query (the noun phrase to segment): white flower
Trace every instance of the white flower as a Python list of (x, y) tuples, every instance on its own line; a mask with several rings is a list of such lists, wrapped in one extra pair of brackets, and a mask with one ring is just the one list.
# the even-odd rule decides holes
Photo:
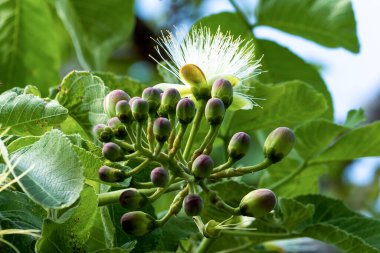
[[(233, 101), (230, 108), (234, 110), (243, 109), (250, 109), (256, 104), (251, 96), (238, 92), (247, 88), (242, 85), (242, 81), (246, 80), (260, 73), (259, 68), (261, 65), (259, 60), (255, 60), (254, 53), (254, 44), (250, 41), (244, 41), (240, 37), (235, 38), (229, 33), (223, 34), (218, 27), (216, 34), (212, 34), (210, 29), (205, 27), (193, 27), (189, 33), (181, 40), (183, 34), (183, 30), (177, 30), (175, 34), (169, 31), (167, 35), (154, 40), (159, 45), (155, 47), (165, 64), (162, 64), (154, 58), (154, 60), (178, 78), (184, 84), (176, 84), (162, 83), (155, 86), (162, 89), (175, 88), (180, 92), (182, 97), (192, 95), (191, 90), (191, 84), (179, 72), (186, 64), (195, 65), (202, 71), (207, 83), (210, 88), (217, 78), (223, 78), (229, 80), (233, 87), (234, 92)], [(163, 56), (163, 52), (169, 56), (170, 60), (166, 60)]]

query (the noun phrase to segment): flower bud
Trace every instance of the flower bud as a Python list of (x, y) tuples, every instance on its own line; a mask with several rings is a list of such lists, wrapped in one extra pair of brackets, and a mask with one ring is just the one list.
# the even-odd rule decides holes
[(214, 163), (211, 157), (207, 155), (201, 154), (203, 155), (199, 155), (194, 161), (192, 165), (192, 171), (193, 175), (197, 178), (204, 178), (208, 177), (211, 173), (213, 169), (214, 165)]
[(154, 186), (159, 187), (164, 187), (168, 184), (169, 180), (169, 176), (167, 170), (161, 167), (157, 167), (151, 171), (150, 178)]
[(224, 79), (217, 79), (213, 84), (212, 86), (211, 95), (214, 98), (218, 98), (222, 100), (224, 104), (225, 108), (227, 108), (232, 104), (233, 100), (233, 89), (232, 85), (228, 80)]
[(227, 149), (229, 157), (230, 157), (235, 160), (239, 160), (240, 159), (246, 155), (249, 149), (250, 143), (250, 136), (247, 134), (243, 132), (238, 132), (233, 135), (230, 141)]
[(161, 117), (155, 120), (153, 124), (153, 133), (157, 141), (161, 143), (166, 141), (169, 138), (172, 128), (170, 121), (168, 119)]
[(99, 178), (103, 181), (108, 182), (121, 182), (125, 180), (126, 178), (125, 172), (119, 169), (109, 167), (104, 165), (105, 166), (101, 166), (98, 171)]
[(225, 107), (222, 101), (218, 98), (212, 98), (208, 100), (208, 101), (205, 108), (205, 116), (210, 125), (218, 125), (222, 123), (224, 117), (225, 111)]
[(193, 64), (185, 64), (185, 65), (181, 67), (179, 71), (180, 77), (185, 83), (191, 86), (199, 87), (202, 86), (207, 86), (207, 81), (205, 76), (202, 70), (197, 66)]
[(116, 103), (119, 101), (124, 100), (128, 101), (130, 100), (130, 96), (125, 92), (122, 90), (113, 90), (105, 96), (103, 103), (103, 106), (104, 110), (108, 116), (109, 117), (115, 117), (116, 115)]
[(148, 102), (149, 108), (149, 113), (155, 113), (158, 109), (160, 105), (161, 101), (161, 95), (162, 91), (160, 89), (152, 87), (150, 87), (143, 90), (142, 97), (144, 99)]
[(116, 138), (120, 139), (124, 139), (127, 135), (127, 131), (125, 126), (120, 120), (118, 117), (114, 117), (110, 119), (109, 119), (107, 123), (110, 128), (112, 129), (114, 134)]
[(132, 211), (134, 212), (130, 212), (126, 213), (122, 216), (120, 221), (123, 231), (129, 234), (136, 236), (142, 236), (150, 232), (156, 228), (157, 224), (154, 218), (148, 214), (141, 211)]
[(183, 202), (183, 206), (185, 213), (189, 216), (199, 216), (203, 208), (203, 201), (201, 197), (195, 194), (190, 194), (185, 197)]
[(160, 115), (164, 116), (172, 114), (175, 114), (175, 112), (177, 104), (181, 98), (181, 96), (177, 89), (171, 88), (169, 88), (163, 92), (162, 97), (160, 109), (159, 111)]
[(268, 136), (264, 144), (264, 156), (270, 160), (274, 163), (278, 162), (288, 155), (288, 154), (292, 149), (294, 145), (295, 141), (295, 136), (292, 130), (286, 127), (279, 127), (271, 132)]
[(176, 109), (176, 115), (180, 123), (185, 124), (190, 124), (193, 119), (195, 115), (196, 111), (195, 105), (193, 101), (191, 99), (187, 98), (182, 98), (178, 103)]
[(118, 117), (121, 122), (126, 123), (130, 123), (133, 119), (133, 118), (129, 102), (125, 100), (121, 100), (116, 103), (116, 107), (115, 108), (116, 112), (116, 116)]
[(246, 216), (259, 218), (264, 216), (273, 210), (276, 204), (276, 196), (271, 190), (267, 189), (258, 189), (250, 192), (242, 198), (239, 206), (239, 210), (242, 215)]
[(121, 194), (119, 198), (119, 202), (121, 206), (127, 209), (135, 210), (145, 205), (148, 201), (147, 197), (143, 194), (138, 191), (137, 189), (133, 188), (129, 188), (124, 191)]
[(103, 144), (102, 153), (105, 158), (113, 162), (118, 161), (122, 156), (122, 149), (116, 144), (112, 142), (111, 142)]
[(97, 138), (99, 140), (103, 142), (108, 142), (113, 138), (113, 134), (112, 129), (103, 124), (98, 124), (94, 126), (93, 131), (93, 132)]
[(207, 238), (216, 238), (220, 236), (221, 234), (221, 229), (217, 227), (221, 224), (220, 223), (215, 221), (216, 220), (210, 220), (204, 225), (203, 230), (203, 235)]
[(136, 121), (142, 123), (140, 122), (144, 122), (148, 117), (148, 114), (149, 106), (147, 101), (143, 99), (139, 98), (136, 98), (132, 103), (131, 109), (132, 113), (133, 116)]

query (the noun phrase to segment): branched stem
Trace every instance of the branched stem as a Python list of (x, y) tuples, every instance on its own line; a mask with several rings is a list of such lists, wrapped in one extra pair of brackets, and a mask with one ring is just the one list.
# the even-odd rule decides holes
[(216, 239), (212, 239), (204, 237), (201, 242), (198, 248), (197, 249), (196, 253), (207, 253), (209, 249), (212, 245), (212, 244), (215, 240)]
[(258, 164), (253, 166), (242, 167), (236, 168), (232, 168), (215, 173), (210, 176), (211, 179), (218, 179), (222, 178), (240, 176), (246, 174), (256, 172), (265, 169), (271, 165), (272, 165), (272, 163), (269, 159), (265, 159), (265, 160)]

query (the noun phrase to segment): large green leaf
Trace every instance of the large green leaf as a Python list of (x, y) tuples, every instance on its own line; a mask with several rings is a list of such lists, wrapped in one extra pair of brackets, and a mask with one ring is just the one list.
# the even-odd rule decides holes
[(356, 127), (360, 124), (366, 121), (366, 118), (364, 110), (361, 108), (360, 108), (356, 110), (350, 110), (347, 115), (346, 122), (345, 120), (344, 126), (351, 128), (355, 128)]
[(87, 245), (89, 251), (95, 251), (99, 249), (105, 248), (109, 249), (114, 247), (114, 239), (115, 229), (112, 223), (108, 208), (104, 206), (97, 208), (96, 212), (96, 216), (94, 219), (94, 223), (90, 231), (90, 236)]
[(28, 94), (24, 95), (24, 94), (19, 95), (15, 92), (9, 91), (0, 95), (0, 132), (9, 127), (11, 131), (10, 133), (19, 134), (25, 134), (40, 135), (53, 127), (53, 126), (62, 122), (68, 117), (68, 110), (53, 100), (48, 101), (36, 96)]
[(62, 133), (56, 130), (47, 133), (38, 141), (31, 145), (17, 151), (10, 156), (18, 163), (13, 173), (15, 177), (32, 167), (34, 168), (18, 181), (20, 185), (30, 198), (41, 205), (46, 208), (62, 208), (67, 207), (74, 203), (78, 198), (83, 186), (84, 179), (82, 173), (82, 167), (75, 152), (72, 149), (72, 144)]
[(105, 1), (101, 0), (83, 0), (79, 1), (73, 0), (56, 0), (58, 13), (70, 35), (72, 40), (79, 60), (82, 66), (86, 69), (94, 69), (99, 70), (103, 69), (106, 62), (114, 50), (118, 48), (121, 44), (125, 43), (133, 28), (134, 24), (134, 15), (133, 10), (134, 4), (134, 0), (109, 0)]
[(86, 243), (90, 235), (91, 227), (93, 226), (97, 212), (96, 213), (97, 205), (97, 196), (93, 188), (88, 186), (83, 189), (80, 195), (79, 205), (74, 208), (73, 212), (69, 218), (64, 220), (60, 219), (54, 221), (50, 219), (45, 219), (42, 228), (42, 237), (37, 241), (36, 248), (37, 252), (56, 252), (60, 253), (75, 252), (86, 252)]
[(355, 53), (359, 52), (359, 44), (356, 32), (356, 24), (351, 2), (350, 0), (341, 0), (337, 1), (323, 0), (305, 0), (301, 1), (295, 0), (280, 1), (272, 0), (261, 0), (256, 10), (257, 24), (260, 25), (270, 26), (295, 35), (301, 36), (307, 39), (312, 40), (322, 45), (333, 48), (342, 47), (347, 49)]
[(15, 85), (31, 83), (37, 85), (46, 95), (48, 86), (56, 84), (59, 80), (59, 70), (61, 62), (59, 38), (56, 32), (53, 16), (47, 1), (23, 0), (0, 0), (0, 91), (3, 91)]
[(88, 72), (82, 71), (73, 71), (64, 78), (60, 86), (60, 90), (57, 95), (57, 99), (59, 103), (68, 108), (70, 116), (76, 120), (86, 131), (90, 135), (93, 125), (106, 122), (107, 117), (103, 110), (103, 100), (106, 93), (106, 88), (103, 82), (99, 77), (95, 76)]

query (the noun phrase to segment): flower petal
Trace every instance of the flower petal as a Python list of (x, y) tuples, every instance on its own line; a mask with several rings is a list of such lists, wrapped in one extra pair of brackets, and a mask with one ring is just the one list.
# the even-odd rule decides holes
[(192, 95), (190, 87), (191, 86), (178, 84), (165, 83), (161, 83), (154, 86), (154, 87), (158, 88), (164, 91), (170, 88), (174, 88), (178, 90), (181, 96), (182, 97), (186, 97)]
[(229, 108), (228, 109), (233, 111), (240, 110), (248, 110), (253, 108), (254, 103), (247, 97), (240, 93), (234, 93), (233, 97), (233, 101)]

